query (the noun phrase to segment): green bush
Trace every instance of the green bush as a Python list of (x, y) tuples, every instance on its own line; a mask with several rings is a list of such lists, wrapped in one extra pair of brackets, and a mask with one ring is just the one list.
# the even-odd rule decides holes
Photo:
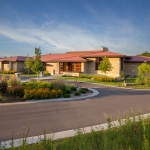
[(50, 76), (51, 75), (48, 71), (44, 71), (44, 76)]
[(2, 74), (12, 74), (17, 73), (17, 70), (4, 70), (3, 69)]
[(59, 80), (57, 80), (52, 82), (51, 81), (51, 85), (52, 89), (57, 90), (61, 90), (64, 94), (66, 91), (66, 86), (63, 81)]
[(66, 92), (66, 94), (71, 94), (71, 91), (67, 89)]
[(80, 96), (82, 94), (78, 91), (77, 91), (73, 94), (76, 96)]
[(13, 86), (8, 88), (8, 92), (11, 96), (16, 97), (20, 97), (21, 99), (24, 95), (24, 88), (23, 87), (19, 85), (20, 86)]
[(84, 90), (88, 91), (88, 88), (82, 88), (82, 90)]
[(70, 98), (70, 94), (64, 94), (64, 98)]
[(83, 89), (82, 90), (81, 88), (80, 93), (85, 94), (87, 93), (87, 91)]
[(72, 91), (76, 91), (76, 87), (75, 86), (71, 86), (70, 89)]
[(93, 78), (93, 75), (91, 74), (80, 74), (79, 77), (81, 78), (85, 78), (89, 79)]
[(0, 84), (0, 94), (4, 95), (7, 91), (8, 85), (6, 81), (1, 81)]
[(94, 80), (101, 82), (114, 82), (115, 80), (116, 79), (112, 77), (102, 76), (93, 76)]
[(26, 88), (31, 89), (36, 88), (34, 89), (47, 88), (52, 89), (51, 83), (47, 81), (42, 81), (44, 82), (40, 81), (34, 81), (36, 82), (29, 81), (31, 82), (25, 82), (21, 84)]

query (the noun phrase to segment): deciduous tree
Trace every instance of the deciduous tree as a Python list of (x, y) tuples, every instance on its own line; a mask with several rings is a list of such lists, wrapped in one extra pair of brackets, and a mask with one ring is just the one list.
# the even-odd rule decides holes
[(35, 56), (36, 54), (33, 65), (31, 69), (35, 72), (37, 73), (37, 77), (38, 77), (40, 72), (43, 71), (44, 71), (44, 67), (42, 61), (40, 60), (41, 56), (41, 49), (39, 48), (35, 48)]
[(30, 55), (28, 55), (25, 62), (24, 61), (25, 65), (25, 68), (28, 68), (28, 73), (29, 75), (30, 68), (31, 68), (33, 63), (30, 57), (28, 56)]
[(98, 67), (98, 69), (106, 75), (107, 71), (111, 71), (112, 70), (112, 66), (108, 58), (106, 57), (107, 56), (103, 57), (101, 62), (100, 63)]

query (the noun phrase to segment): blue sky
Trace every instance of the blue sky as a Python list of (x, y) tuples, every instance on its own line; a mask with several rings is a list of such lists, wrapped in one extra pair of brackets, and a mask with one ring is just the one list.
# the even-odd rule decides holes
[(98, 50), (102, 46), (108, 47), (110, 51), (121, 53), (128, 55), (133, 55), (141, 53), (145, 51), (150, 51), (150, 0), (0, 0), (0, 57), (7, 56), (25, 55), (29, 54), (30, 56), (34, 55), (34, 47), (41, 47), (42, 54), (53, 53), (63, 53), (70, 50)]

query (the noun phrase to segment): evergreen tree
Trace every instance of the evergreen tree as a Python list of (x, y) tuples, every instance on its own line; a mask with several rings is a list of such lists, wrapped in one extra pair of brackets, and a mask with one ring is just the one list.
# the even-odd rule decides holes
[(33, 65), (31, 69), (35, 72), (37, 73), (37, 77), (38, 77), (40, 72), (43, 71), (44, 71), (44, 67), (42, 61), (40, 60), (41, 56), (41, 52), (40, 48), (35, 48), (35, 56), (36, 54)]
[(30, 57), (28, 56), (30, 55), (28, 55), (25, 62), (24, 61), (25, 65), (25, 68), (28, 68), (28, 73), (29, 75), (30, 68), (31, 68), (33, 63)]
[(107, 56), (103, 57), (101, 62), (100, 63), (98, 67), (98, 69), (106, 75), (107, 71), (111, 71), (112, 70), (112, 66), (108, 58), (106, 57)]

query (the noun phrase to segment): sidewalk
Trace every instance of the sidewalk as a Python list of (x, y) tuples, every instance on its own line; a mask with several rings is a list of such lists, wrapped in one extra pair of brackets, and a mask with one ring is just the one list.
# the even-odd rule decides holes
[(44, 77), (34, 78), (35, 77), (31, 78), (33, 77), (26, 79), (20, 79), (22, 83), (23, 82), (27, 82), (31, 80), (53, 80), (57, 79), (53, 76), (45, 76), (47, 77)]

